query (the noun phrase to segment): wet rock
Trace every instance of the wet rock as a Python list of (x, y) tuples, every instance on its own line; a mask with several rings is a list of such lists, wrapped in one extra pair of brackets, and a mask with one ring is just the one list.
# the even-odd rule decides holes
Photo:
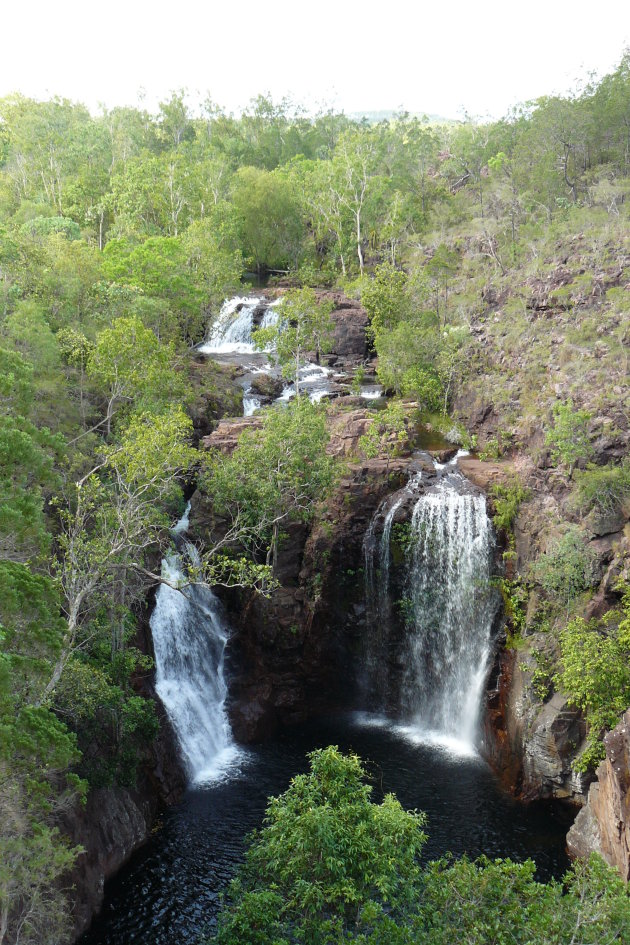
[(598, 853), (610, 864), (617, 867), (625, 881), (630, 880), (630, 709), (616, 728), (604, 738), (606, 757), (597, 770), (597, 780), (591, 785), (586, 805), (579, 813), (567, 836), (568, 852), (574, 857), (586, 857), (593, 851)]
[(532, 649), (544, 645), (539, 639), (531, 638), (526, 648), (518, 651), (505, 651), (500, 655), (497, 681), (489, 695), (484, 748), (486, 755), (508, 789), (522, 799), (557, 798), (580, 803), (584, 801), (589, 782), (588, 778), (573, 771), (572, 762), (582, 745), (585, 737), (585, 724), (578, 711), (570, 707), (565, 697), (556, 693), (542, 705), (531, 689), (531, 676), (536, 665), (530, 654)]
[(230, 366), (221, 366), (204, 356), (190, 360), (189, 376), (193, 392), (193, 400), (187, 409), (192, 420), (196, 441), (210, 434), (219, 419), (226, 416), (239, 416), (243, 411), (242, 388), (236, 381), (238, 370)]
[(281, 379), (265, 373), (261, 373), (253, 375), (250, 385), (252, 393), (271, 400), (279, 397), (282, 393), (284, 385)]
[(80, 855), (69, 880), (75, 886), (74, 901), (75, 937), (79, 936), (89, 925), (94, 914), (99, 911), (103, 901), (105, 882), (118, 871), (131, 855), (148, 837), (152, 820), (151, 806), (146, 799), (123, 788), (102, 789), (91, 790), (84, 807), (77, 807), (67, 828), (72, 841), (83, 846), (84, 852)]

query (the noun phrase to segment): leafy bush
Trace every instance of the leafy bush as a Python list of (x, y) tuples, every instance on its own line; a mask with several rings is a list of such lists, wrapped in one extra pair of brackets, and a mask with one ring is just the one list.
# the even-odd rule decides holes
[(585, 470), (576, 473), (578, 503), (583, 511), (596, 510), (604, 514), (610, 514), (618, 511), (625, 499), (630, 496), (630, 461), (626, 458), (620, 466), (597, 466), (591, 465)]
[(392, 918), (403, 915), (418, 894), (420, 874), (418, 858), (426, 838), (423, 830), (425, 815), (414, 812), (405, 812), (394, 796), (388, 794), (380, 805), (370, 801), (372, 789), (362, 782), (366, 774), (357, 755), (343, 756), (334, 746), (310, 753), (311, 773), (295, 777), (284, 795), (270, 800), (264, 829), (255, 835), (238, 879), (231, 884), (217, 939), (222, 945), (250, 943), (308, 942), (317, 943), (346, 941), (346, 935), (366, 931), (387, 912)]
[(59, 216), (49, 217), (43, 216), (39, 216), (30, 220), (22, 225), (21, 230), (24, 233), (33, 236), (41, 236), (45, 237), (54, 234), (60, 234), (64, 236), (69, 240), (78, 240), (82, 237), (79, 225), (74, 220)]
[(506, 483), (495, 483), (490, 490), (494, 507), (493, 522), (496, 529), (504, 532), (509, 535), (513, 532), (513, 528), (520, 505), (531, 496), (531, 491), (522, 484), (518, 479), (514, 479)]
[(584, 771), (594, 767), (604, 757), (603, 734), (615, 726), (621, 715), (630, 705), (630, 589), (626, 589), (623, 601), (623, 615), (616, 626), (610, 626), (616, 615), (607, 615), (606, 622), (594, 620), (587, 622), (580, 618), (573, 619), (560, 635), (562, 669), (555, 678), (556, 685), (568, 695), (572, 703), (584, 712), (588, 725), (587, 747), (575, 763), (576, 770)]
[(554, 462), (560, 461), (572, 471), (576, 463), (581, 460), (587, 460), (592, 456), (593, 451), (588, 434), (587, 424), (591, 417), (588, 411), (574, 408), (573, 400), (569, 399), (566, 403), (555, 403), (553, 410), (554, 426), (546, 433), (545, 442), (551, 449)]
[(588, 547), (583, 532), (577, 526), (570, 526), (551, 548), (537, 559), (532, 569), (532, 575), (549, 596), (559, 598), (567, 607), (577, 595), (592, 585), (594, 576), (594, 555)]

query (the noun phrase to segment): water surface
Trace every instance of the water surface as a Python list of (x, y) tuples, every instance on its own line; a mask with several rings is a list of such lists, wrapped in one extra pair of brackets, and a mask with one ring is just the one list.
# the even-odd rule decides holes
[(572, 815), (568, 810), (546, 804), (520, 805), (502, 792), (487, 766), (481, 760), (420, 743), (399, 729), (356, 716), (324, 720), (250, 750), (224, 779), (189, 792), (181, 804), (167, 812), (154, 836), (107, 887), (104, 911), (81, 941), (83, 945), (191, 945), (214, 928), (220, 895), (243, 857), (246, 835), (261, 824), (268, 797), (286, 790), (292, 776), (307, 769), (306, 752), (330, 744), (356, 751), (364, 760), (373, 785), (375, 800), (393, 790), (405, 808), (423, 809), (428, 815), (426, 858), (436, 858), (450, 850), (453, 854), (508, 856), (518, 860), (534, 857), (541, 879), (560, 874), (566, 869), (565, 837)]

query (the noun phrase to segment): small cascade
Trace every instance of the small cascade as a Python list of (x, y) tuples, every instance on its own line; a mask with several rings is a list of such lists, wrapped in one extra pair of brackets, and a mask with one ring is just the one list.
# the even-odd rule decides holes
[[(199, 347), (199, 351), (206, 354), (235, 352), (242, 353), (254, 353), (254, 348), (252, 336), (255, 329), (267, 327), (277, 324), (279, 315), (275, 302), (270, 304), (262, 297), (234, 297), (225, 302), (207, 341)], [(256, 312), (262, 305), (266, 307), (259, 325), (255, 326), (254, 317)]]
[(155, 606), (150, 620), (156, 664), (156, 689), (175, 731), (188, 777), (193, 783), (213, 780), (240, 754), (233, 741), (225, 706), (227, 688), (224, 676), (224, 653), (229, 634), (218, 600), (209, 588), (186, 585), (182, 553), (188, 556), (194, 565), (198, 562), (198, 554), (193, 545), (183, 542), (181, 538), (187, 531), (190, 505), (173, 531), (178, 536), (182, 552), (168, 555), (162, 562), (162, 577), (170, 583), (160, 585), (156, 595)]
[(247, 417), (253, 415), (261, 406), (261, 399), (253, 394), (250, 387), (243, 392), (243, 416)]
[[(492, 629), (498, 606), (497, 596), (491, 585), (494, 539), (483, 496), (475, 493), (465, 478), (454, 469), (457, 458), (447, 464), (434, 463), (434, 479), (430, 473), (424, 482), (419, 474), (377, 510), (364, 539), (365, 585), (368, 626), (367, 668), (372, 706), (377, 693), (402, 725), (405, 733), (420, 740), (439, 743), (467, 753), (475, 750), (480, 709), (492, 645)], [(397, 595), (403, 594), (397, 609), (404, 615), (404, 633), (391, 630), (397, 619), (390, 593), (390, 545), (393, 522), (401, 505), (414, 497), (422, 486), (424, 490), (415, 501), (405, 545), (405, 574)]]
[[(402, 489), (392, 497), (388, 497), (380, 506), (370, 523), (363, 542), (365, 593), (369, 639), (366, 657), (369, 686), (369, 700), (372, 705), (381, 707), (388, 694), (387, 664), (383, 658), (389, 643), (389, 624), (391, 617), (391, 602), (389, 593), (390, 549), (391, 532), (396, 514), (402, 504), (411, 497), (422, 477), (419, 473)], [(382, 530), (379, 539), (378, 530), (382, 518)]]

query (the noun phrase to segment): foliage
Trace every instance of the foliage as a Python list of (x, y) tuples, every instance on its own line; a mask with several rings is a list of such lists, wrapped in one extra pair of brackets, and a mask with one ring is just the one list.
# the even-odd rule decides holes
[(122, 316), (116, 320), (111, 328), (103, 329), (98, 335), (87, 364), (87, 374), (104, 394), (107, 402), (105, 420), (108, 434), (115, 412), (122, 406), (131, 405), (139, 409), (158, 411), (171, 401), (183, 400), (185, 388), (182, 378), (173, 368), (173, 352), (171, 346), (162, 344), (151, 330), (146, 328), (137, 316), (126, 317)]
[(368, 314), (370, 321), (369, 330), (374, 338), (382, 332), (390, 331), (400, 322), (405, 320), (410, 308), (410, 301), (407, 291), (407, 278), (404, 272), (389, 263), (383, 263), (375, 269), (374, 276), (363, 284), (361, 291), (361, 302)]
[(81, 235), (80, 228), (74, 220), (64, 217), (53, 217), (39, 216), (31, 219), (22, 225), (21, 231), (32, 236), (47, 236), (54, 233), (60, 233), (68, 239), (76, 240), (80, 239)]
[(601, 466), (589, 465), (586, 470), (576, 470), (577, 499), (580, 507), (583, 511), (597, 510), (600, 514), (609, 515), (618, 512), (623, 503), (630, 495), (630, 460), (626, 459), (618, 466)]
[(443, 859), (420, 868), (419, 858), (425, 839), (423, 813), (405, 812), (391, 794), (378, 805), (371, 800), (371, 789), (361, 782), (366, 773), (356, 755), (342, 756), (334, 746), (310, 754), (311, 773), (294, 778), (286, 793), (270, 800), (264, 827), (254, 835), (238, 877), (230, 885), (214, 941), (223, 945), (290, 945), (297, 942), (319, 945), (348, 942), (374, 945), (449, 945), (459, 939), (475, 945), (582, 945), (597, 941), (625, 941), (630, 933), (630, 898), (621, 877), (597, 856), (574, 866), (561, 882), (554, 880), (546, 884), (536, 881), (533, 861)]
[(555, 403), (553, 410), (554, 426), (546, 433), (545, 442), (551, 449), (554, 462), (560, 461), (567, 466), (571, 472), (578, 461), (588, 460), (592, 454), (592, 448), (588, 433), (588, 422), (592, 416), (587, 410), (574, 408), (573, 401), (569, 399), (566, 403)]
[(575, 763), (576, 770), (586, 771), (594, 767), (604, 757), (603, 734), (615, 726), (623, 712), (630, 706), (630, 592), (625, 589), (622, 614), (608, 614), (604, 621), (591, 620), (587, 622), (580, 617), (570, 621), (560, 635), (561, 653), (561, 669), (556, 677), (556, 683), (569, 697), (572, 703), (584, 712), (589, 727), (586, 747)]
[(535, 663), (535, 667), (531, 677), (532, 688), (538, 699), (543, 702), (549, 698), (553, 688), (553, 664), (549, 655), (537, 648), (532, 648), (531, 655)]
[(383, 455), (387, 458), (388, 464), (390, 459), (400, 454), (409, 441), (408, 415), (403, 403), (393, 401), (373, 418), (366, 433), (359, 438), (359, 448), (368, 459)]
[(510, 580), (506, 578), (499, 578), (498, 585), (503, 604), (503, 609), (510, 633), (509, 643), (513, 644), (525, 628), (526, 619), (527, 591), (521, 580)]
[(513, 529), (520, 505), (531, 496), (531, 491), (516, 478), (509, 482), (503, 483), (496, 483), (490, 487), (490, 491), (493, 501), (494, 512), (492, 517), (495, 528), (504, 532), (509, 536), (513, 536)]
[(276, 557), (281, 529), (292, 520), (309, 521), (317, 504), (326, 494), (334, 479), (334, 460), (324, 452), (329, 438), (324, 409), (302, 398), (287, 405), (272, 408), (263, 415), (262, 427), (243, 431), (235, 450), (228, 456), (216, 451), (208, 454), (201, 480), (204, 491), (213, 496), (213, 505), (216, 515), (226, 518), (229, 526), (222, 546), (248, 549), (253, 557), (265, 550), (267, 565)]
[(547, 551), (539, 557), (532, 568), (532, 575), (550, 597), (557, 598), (567, 607), (576, 596), (593, 584), (593, 571), (594, 559), (592, 551), (587, 546), (585, 536), (577, 526), (569, 526)]
[(309, 288), (288, 290), (282, 298), (279, 322), (274, 326), (260, 329), (254, 333), (254, 344), (260, 351), (271, 347), (273, 355), (281, 366), (285, 376), (292, 378), (295, 388), (296, 398), (300, 398), (300, 370), (304, 356), (314, 350), (318, 364), (321, 354), (329, 352), (332, 348), (334, 324), (330, 316), (334, 306), (331, 301), (319, 301), (314, 290)]
[(361, 782), (366, 773), (356, 755), (343, 756), (334, 746), (310, 753), (311, 773), (295, 777), (286, 793), (270, 801), (263, 830), (255, 835), (239, 878), (230, 886), (228, 902), (216, 941), (225, 944), (245, 941), (263, 943), (299, 941), (322, 942), (342, 941), (370, 931), (380, 918), (401, 916), (417, 895), (420, 873), (418, 857), (424, 843), (424, 815), (405, 812), (393, 795), (387, 795), (380, 805), (371, 801), (371, 788)]

